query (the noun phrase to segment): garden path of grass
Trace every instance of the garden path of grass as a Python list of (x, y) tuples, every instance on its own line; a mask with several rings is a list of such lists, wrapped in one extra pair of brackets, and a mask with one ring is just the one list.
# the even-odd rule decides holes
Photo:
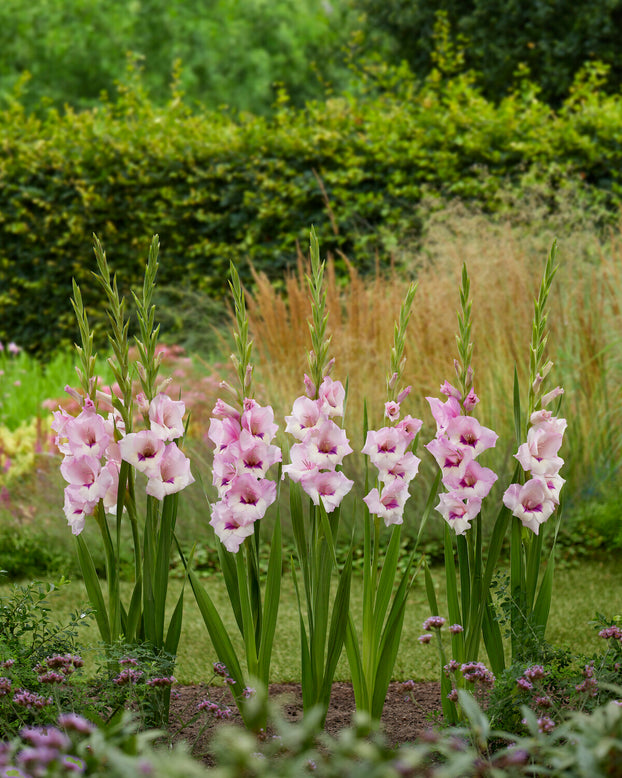
[[(547, 639), (551, 644), (569, 647), (574, 653), (590, 655), (604, 647), (589, 623), (598, 611), (611, 618), (622, 618), (622, 566), (617, 561), (605, 562), (589, 561), (572, 568), (558, 569), (556, 576)], [(410, 597), (401, 643), (394, 671), (395, 679), (436, 680), (438, 671), (435, 645), (423, 646), (417, 642), (423, 620), (429, 615), (422, 574), (416, 582)], [(184, 623), (175, 675), (181, 684), (205, 682), (210, 679), (212, 663), (217, 660), (189, 587), (185, 601)], [(297, 607), (291, 576), (285, 575), (282, 582), (282, 593), (272, 663), (272, 680), (281, 682), (300, 681)], [(240, 648), (242, 644), (234, 630), (234, 621), (229, 611), (224, 584), (217, 575), (202, 580)], [(61, 618), (86, 601), (81, 581), (76, 581), (53, 598), (54, 611)], [(444, 606), (444, 568), (438, 567), (433, 570), (441, 612)], [(81, 631), (81, 646), (97, 643), (97, 632), (94, 622)], [(343, 654), (334, 680), (349, 681), (348, 665)], [(353, 605), (356, 623), (361, 622), (356, 618), (358, 586), (355, 580), (353, 584)], [(179, 592), (181, 581), (171, 580), (172, 594)], [(9, 585), (0, 586), (0, 597), (8, 594)]]

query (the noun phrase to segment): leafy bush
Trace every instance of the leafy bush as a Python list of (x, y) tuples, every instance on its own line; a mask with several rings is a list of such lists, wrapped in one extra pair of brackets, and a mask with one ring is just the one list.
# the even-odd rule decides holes
[(478, 83), (489, 97), (498, 101), (505, 96), (514, 74), (519, 67), (527, 66), (545, 101), (558, 104), (567, 96), (574, 77), (586, 63), (597, 58), (611, 66), (608, 84), (612, 91), (619, 87), (622, 71), (618, 42), (622, 28), (622, 4), (617, 0), (591, 0), (543, 2), (536, 0), (436, 0), (364, 0), (359, 4), (366, 17), (365, 31), (369, 47), (383, 46), (385, 57), (393, 61), (405, 59), (419, 76), (426, 76), (434, 65), (435, 23), (440, 12), (447, 20), (452, 41), (464, 47), (464, 67), (477, 71)]
[(334, 54), (347, 40), (353, 15), (342, 1), (326, 5), (318, 0), (238, 0), (233, 3), (220, 0), (207, 4), (198, 0), (144, 0), (135, 3), (122, 0), (62, 0), (39, 0), (26, 4), (18, 0), (6, 0), (0, 7), (0, 99), (9, 100), (12, 89), (26, 71), (32, 75), (25, 97), (29, 109), (37, 108), (42, 98), (61, 110), (66, 104), (79, 109), (96, 105), (103, 90), (113, 95), (124, 71), (126, 57), (130, 52), (144, 62), (146, 87), (156, 103), (165, 101), (176, 60), (184, 62), (180, 83), (192, 104), (215, 107), (227, 105), (235, 109), (268, 113), (275, 97), (275, 82), (282, 82), (301, 107), (305, 100), (322, 95), (325, 81), (342, 84), (348, 75), (344, 64)]
[[(139, 281), (150, 235), (159, 232), (163, 250), (160, 284), (205, 291), (215, 298), (224, 295), (227, 261), (241, 262), (242, 281), (252, 282), (247, 259), (277, 281), (295, 264), (298, 245), (306, 245), (309, 225), (314, 223), (324, 249), (352, 257), (359, 272), (373, 270), (378, 258), (385, 267), (396, 248), (418, 241), (431, 194), (435, 209), (456, 198), (477, 203), (487, 211), (504, 210), (507, 189), (521, 194), (534, 185), (543, 190), (550, 211), (570, 187), (579, 190), (581, 207), (605, 204), (604, 218), (613, 218), (622, 190), (619, 135), (622, 101), (599, 92), (603, 71), (593, 70), (576, 84), (572, 95), (556, 115), (534, 97), (534, 85), (524, 80), (498, 107), (484, 98), (467, 75), (443, 80), (437, 70), (420, 86), (402, 72), (379, 74), (395, 91), (359, 101), (343, 98), (312, 104), (300, 112), (283, 101), (273, 119), (246, 116), (236, 122), (218, 114), (191, 115), (177, 94), (165, 109), (154, 108), (135, 74), (116, 102), (86, 113), (49, 114), (42, 120), (27, 116), (18, 104), (2, 115), (0, 175), (4, 183), (0, 196), (0, 339), (15, 340), (29, 350), (45, 354), (74, 339), (75, 328), (68, 300), (72, 274), (82, 287), (86, 306), (92, 307), (88, 244), (94, 231), (110, 246), (122, 293)], [(335, 265), (340, 276), (346, 275), (346, 263), (340, 258)]]

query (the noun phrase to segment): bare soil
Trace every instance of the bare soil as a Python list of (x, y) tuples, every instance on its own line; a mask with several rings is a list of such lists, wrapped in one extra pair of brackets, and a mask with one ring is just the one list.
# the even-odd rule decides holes
[[(394, 746), (414, 741), (420, 734), (440, 721), (441, 713), (440, 685), (436, 682), (417, 683), (413, 692), (409, 694), (400, 682), (390, 684), (381, 721), (382, 730), (389, 745)], [(241, 720), (235, 709), (231, 696), (223, 696), (227, 692), (221, 687), (210, 687), (203, 685), (178, 687), (171, 698), (170, 719), (172, 733), (177, 729), (175, 722), (188, 721), (201, 701), (207, 699), (220, 703), (222, 707), (229, 705), (234, 713), (228, 723), (241, 725)], [(355, 706), (354, 696), (351, 683), (334, 683), (332, 690), (331, 701), (324, 730), (333, 737), (351, 724)], [(175, 739), (182, 738), (188, 742), (196, 756), (205, 758), (209, 763), (209, 745), (214, 732), (224, 722), (208, 717), (209, 725), (201, 732), (206, 719), (202, 718), (185, 728)], [(292, 722), (301, 721), (303, 714), (301, 685), (293, 684), (275, 684), (270, 686), (270, 697), (281, 706), (285, 719)]]

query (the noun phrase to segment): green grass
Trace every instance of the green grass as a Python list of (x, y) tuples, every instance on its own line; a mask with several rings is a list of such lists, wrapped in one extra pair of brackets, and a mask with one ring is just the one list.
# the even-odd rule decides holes
[[(613, 562), (597, 562), (589, 561), (572, 568), (559, 570), (556, 574), (551, 616), (547, 638), (552, 644), (568, 647), (573, 653), (590, 655), (602, 649), (602, 642), (589, 625), (597, 611), (611, 617), (618, 617), (622, 612), (622, 566)], [(434, 645), (422, 646), (417, 641), (423, 621), (429, 614), (422, 576), (416, 583), (410, 597), (403, 633), (394, 673), (395, 679), (436, 680), (438, 676), (438, 661)], [(184, 623), (175, 675), (182, 684), (206, 682), (210, 679), (212, 664), (217, 658), (189, 589), (185, 604)], [(284, 576), (282, 584), (282, 595), (273, 654), (272, 679), (276, 682), (300, 681), (300, 671), (297, 609), (291, 576)], [(241, 642), (230, 613), (224, 585), (220, 577), (212, 576), (204, 579), (204, 583), (232, 634), (236, 645), (241, 648)], [(53, 598), (53, 606), (60, 619), (86, 600), (81, 582), (77, 581)], [(433, 573), (441, 610), (444, 606), (444, 574), (442, 568), (434, 568)], [(99, 638), (94, 624), (84, 628), (81, 639), (84, 646), (95, 646)], [(340, 681), (350, 680), (347, 663), (342, 655), (335, 679)], [(356, 622), (360, 603), (357, 597), (359, 588), (357, 581), (353, 590), (353, 609)], [(171, 581), (171, 603), (181, 586), (180, 581)], [(8, 591), (8, 583), (0, 586), (0, 597)], [(127, 583), (124, 595), (130, 590)]]

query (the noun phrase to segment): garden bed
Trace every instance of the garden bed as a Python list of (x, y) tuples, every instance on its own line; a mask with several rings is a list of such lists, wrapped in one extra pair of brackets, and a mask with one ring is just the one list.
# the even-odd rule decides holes
[[(436, 682), (421, 682), (415, 684), (414, 692), (410, 696), (401, 682), (390, 683), (381, 722), (383, 732), (389, 745), (394, 746), (414, 741), (422, 732), (439, 722), (441, 715), (440, 683)], [(176, 730), (173, 722), (188, 719), (195, 710), (198, 703), (207, 698), (217, 701), (223, 700), (223, 687), (209, 687), (205, 685), (180, 686), (172, 696), (170, 712), (171, 731)], [(355, 709), (354, 694), (350, 683), (338, 682), (333, 684), (330, 705), (324, 730), (332, 736), (337, 736), (340, 731), (350, 726)], [(198, 720), (183, 730), (176, 739), (184, 739), (191, 745), (196, 756), (210, 762), (209, 745), (216, 729), (224, 723), (242, 726), (241, 717), (227, 694), (223, 702), (231, 702), (232, 716), (228, 723), (214, 719), (212, 723), (201, 732), (204, 721)], [(297, 722), (302, 719), (303, 713), (301, 685), (294, 683), (270, 684), (270, 698), (279, 704), (286, 721)]]

